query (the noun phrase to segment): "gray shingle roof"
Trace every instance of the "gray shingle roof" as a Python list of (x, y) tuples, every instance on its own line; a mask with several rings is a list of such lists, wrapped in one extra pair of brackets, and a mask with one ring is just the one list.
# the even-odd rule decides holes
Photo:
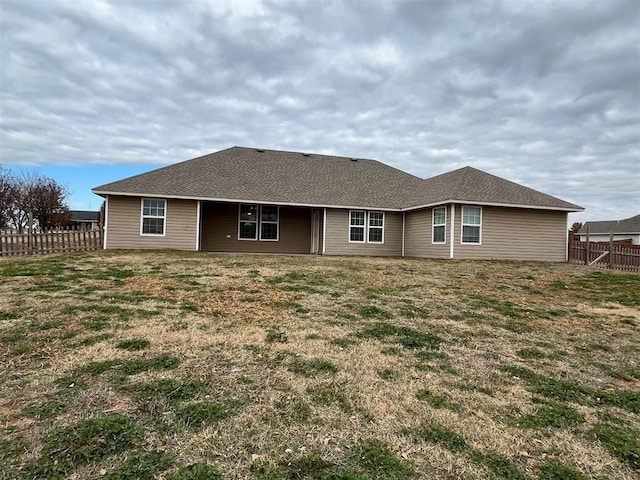
[(88, 211), (70, 210), (70, 221), (82, 222), (97, 221), (99, 220), (99, 216), (100, 212), (96, 211)]
[(93, 192), (101, 195), (114, 194), (173, 197), (213, 200), (318, 206), (354, 207), (398, 210), (452, 200), (541, 207), (566, 210), (581, 210), (581, 207), (468, 167), (425, 180), (374, 160), (238, 147), (227, 149), (94, 188)]
[(582, 207), (524, 186), (467, 166), (441, 175), (424, 180), (422, 189), (414, 194), (410, 200), (411, 206), (429, 205), (439, 202), (448, 201), (491, 204), (534, 207), (575, 211), (582, 210)]
[(585, 236), (587, 232), (588, 227), (590, 234), (607, 234), (611, 233), (624, 234), (640, 233), (640, 214), (623, 220), (603, 221), (598, 221), (586, 222), (582, 227), (578, 233)]
[(398, 209), (404, 205), (411, 188), (417, 188), (421, 179), (377, 161), (342, 157), (237, 147), (224, 150), (95, 188), (95, 193), (117, 193), (184, 197), (191, 198), (311, 205), (364, 207)]

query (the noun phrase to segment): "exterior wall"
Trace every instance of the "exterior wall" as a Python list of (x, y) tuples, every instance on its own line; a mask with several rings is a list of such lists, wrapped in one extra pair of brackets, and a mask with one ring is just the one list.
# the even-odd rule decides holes
[(197, 222), (197, 201), (189, 200), (166, 199), (165, 236), (155, 236), (141, 235), (141, 197), (108, 196), (107, 234), (106, 232), (106, 249), (157, 249), (196, 250)]
[(345, 209), (327, 209), (326, 241), (325, 254), (330, 255), (358, 255), (381, 256), (401, 256), (402, 252), (402, 213), (398, 212), (385, 212), (384, 231), (384, 243), (380, 244), (372, 243), (349, 243), (349, 210)]
[[(450, 240), (454, 240), (454, 259), (487, 259), (565, 261), (567, 244), (567, 213), (563, 212), (487, 206), (482, 207), (481, 245), (465, 245), (461, 244), (462, 205), (455, 205), (455, 233), (450, 235), (451, 206), (447, 207), (446, 244), (432, 245), (432, 208), (405, 213), (405, 257), (450, 258)], [(312, 208), (280, 206), (279, 241), (238, 240), (238, 203), (201, 202), (201, 251), (261, 253), (308, 254), (311, 248), (311, 230)], [(109, 196), (106, 241), (106, 249), (164, 249), (197, 250), (197, 201), (189, 200), (167, 199), (165, 236), (148, 236), (140, 234), (141, 218), (141, 197)], [(319, 249), (329, 255), (402, 256), (402, 212), (385, 212), (384, 243), (349, 243), (349, 209), (326, 209), (326, 226), (321, 223)], [(323, 231), (327, 233), (323, 246)], [(594, 234), (590, 240), (598, 241)]]
[(461, 245), (461, 235), (462, 205), (455, 205), (454, 259), (493, 259), (516, 260), (557, 261), (566, 261), (567, 237), (567, 212), (500, 207), (482, 206), (481, 245)]
[(432, 224), (432, 208), (422, 210), (407, 212), (405, 220), (405, 256), (410, 257), (441, 258), (450, 258), (450, 206), (446, 206), (446, 232), (444, 244), (432, 244), (432, 237), (433, 233)]
[[(631, 239), (631, 243), (634, 245), (640, 245), (640, 234), (613, 234), (613, 241), (618, 241)], [(589, 242), (610, 242), (610, 234), (589, 234)], [(586, 235), (579, 235), (580, 241), (585, 242), (586, 240)]]
[(201, 207), (202, 213), (201, 250), (216, 252), (267, 253), (292, 254), (309, 254), (311, 246), (311, 208), (288, 207), (281, 206), (279, 210), (279, 241), (238, 240), (238, 225), (239, 205), (235, 203), (225, 203), (203, 202)]

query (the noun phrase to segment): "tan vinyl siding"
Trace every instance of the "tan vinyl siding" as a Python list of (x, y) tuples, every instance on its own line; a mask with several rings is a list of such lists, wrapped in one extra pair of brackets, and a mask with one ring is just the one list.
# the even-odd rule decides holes
[(345, 209), (327, 209), (326, 242), (326, 248), (325, 253), (328, 255), (359, 255), (382, 256), (401, 256), (402, 252), (402, 213), (396, 212), (385, 212), (384, 227), (384, 244), (370, 243), (353, 243), (349, 242), (349, 210)]
[(432, 208), (416, 211), (407, 212), (405, 220), (405, 256), (410, 257), (441, 258), (449, 258), (450, 254), (450, 237), (449, 233), (450, 227), (450, 207), (445, 207), (447, 208), (445, 229), (446, 233), (444, 244), (432, 244), (432, 237), (433, 233), (432, 226)]
[(224, 252), (263, 253), (298, 254), (310, 254), (311, 242), (311, 208), (305, 208), (281, 206), (279, 210), (279, 241), (238, 240), (238, 223), (239, 205), (235, 203), (224, 203), (202, 202), (202, 220), (201, 251)]
[(107, 238), (106, 249), (163, 249), (196, 250), (197, 220), (197, 201), (188, 200), (166, 199), (165, 236), (155, 236), (141, 235), (141, 197), (108, 196)]
[(461, 233), (462, 205), (456, 205), (454, 244), (455, 252), (455, 258), (466, 259), (494, 259), (517, 260), (556, 261), (566, 261), (567, 226), (567, 212), (483, 206), (482, 211), (481, 245), (461, 245)]

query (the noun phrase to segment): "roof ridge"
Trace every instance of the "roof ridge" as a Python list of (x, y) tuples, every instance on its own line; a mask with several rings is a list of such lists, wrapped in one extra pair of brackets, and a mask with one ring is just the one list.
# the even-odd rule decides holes
[(359, 160), (364, 160), (371, 161), (379, 163), (383, 163), (378, 160), (360, 157), (356, 157), (340, 155), (334, 155), (318, 153), (292, 150), (285, 150), (264, 148), (256, 147), (234, 146), (233, 148), (237, 148), (247, 150), (251, 150), (257, 152), (273, 152), (280, 153), (299, 154), (305, 156), (320, 156), (325, 157), (338, 158), (350, 160), (354, 159)]
[(180, 198), (216, 199), (317, 205), (356, 206), (376, 208), (404, 209), (453, 200), (460, 202), (486, 202), (567, 210), (582, 210), (581, 207), (523, 185), (468, 166), (425, 179), (378, 160), (344, 156), (236, 146), (164, 166), (147, 172), (96, 187), (92, 190), (97, 194), (169, 196)]

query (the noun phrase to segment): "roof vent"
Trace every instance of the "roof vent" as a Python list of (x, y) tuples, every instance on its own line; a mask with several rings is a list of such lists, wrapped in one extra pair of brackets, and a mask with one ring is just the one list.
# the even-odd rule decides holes
[(353, 162), (357, 162), (359, 160), (356, 158), (351, 158), (352, 163)]
[(302, 153), (303, 156), (308, 157), (311, 155), (308, 153)]
[(262, 153), (266, 150), (263, 149), (256, 149), (256, 152)]

